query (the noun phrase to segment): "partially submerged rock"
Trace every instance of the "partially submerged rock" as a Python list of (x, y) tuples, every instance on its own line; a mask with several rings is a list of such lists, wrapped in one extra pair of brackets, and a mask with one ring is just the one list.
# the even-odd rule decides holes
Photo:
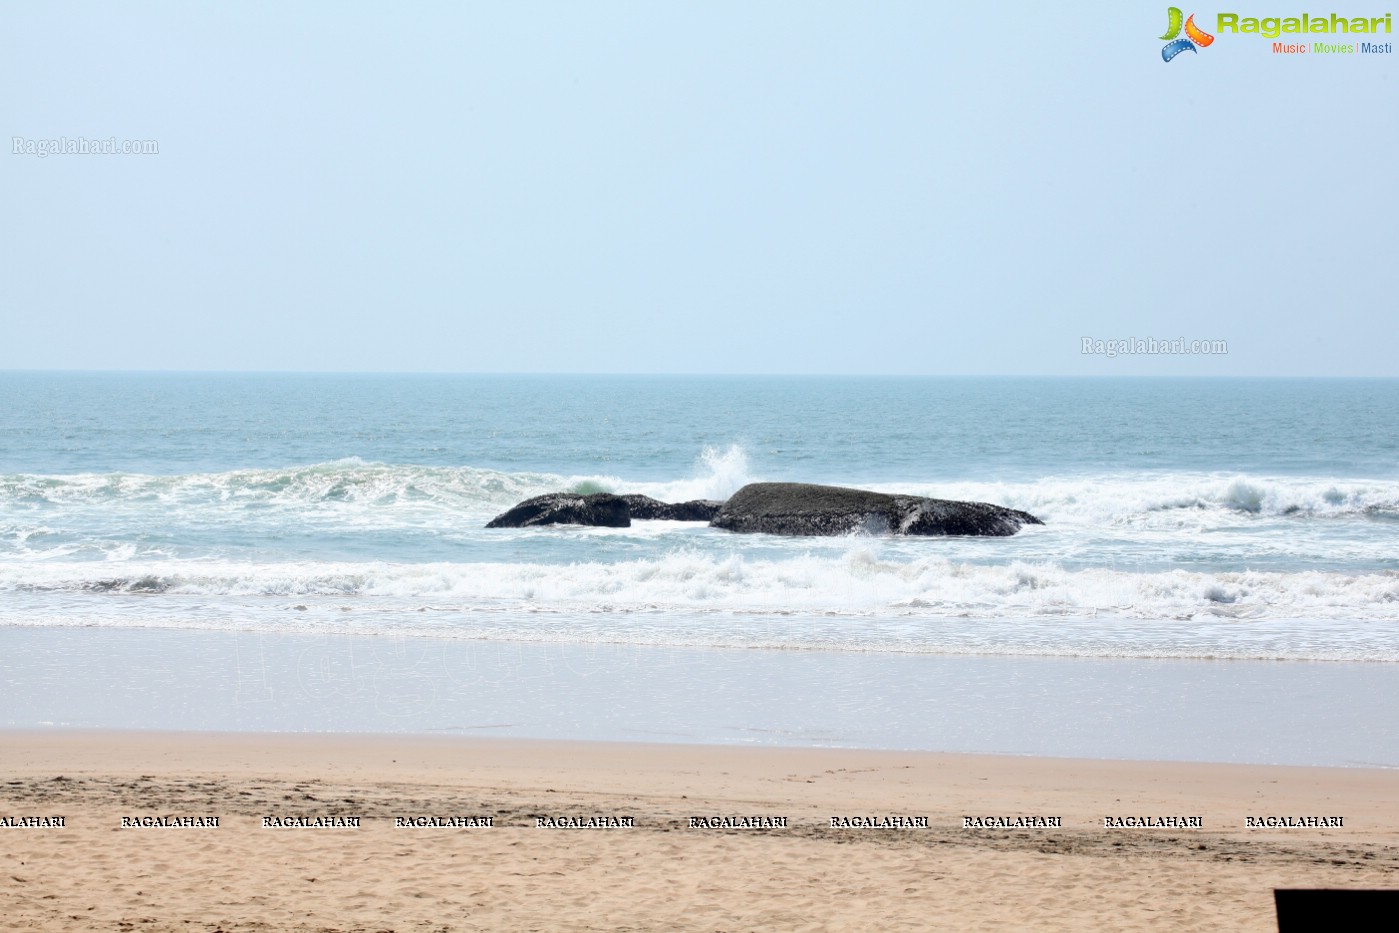
[(714, 500), (693, 500), (677, 503), (668, 503), (640, 494), (629, 494), (621, 497), (628, 503), (631, 518), (639, 520), (659, 520), (694, 521), (710, 522), (724, 504)]
[(694, 500), (678, 503), (666, 503), (638, 493), (621, 496), (608, 493), (581, 494), (564, 492), (542, 495), (524, 501), (489, 522), (486, 528), (523, 527), (554, 524), (571, 524), (613, 527), (629, 527), (631, 520), (671, 520), (709, 522), (718, 512), (722, 503), (709, 500)]
[(963, 535), (1006, 536), (1015, 534), (1024, 524), (1043, 524), (1031, 514), (991, 504), (879, 493), (849, 488), (793, 483), (757, 483), (744, 486), (725, 503), (708, 500), (666, 503), (644, 495), (553, 493), (528, 499), (490, 521), (486, 528), (513, 528), (557, 524), (629, 527), (632, 519), (651, 520), (707, 521), (714, 527), (740, 533), (764, 533), (793, 536), (830, 536), (857, 533), (884, 535)]
[(630, 508), (623, 497), (607, 493), (583, 494), (565, 493), (550, 493), (526, 500), (491, 520), (486, 528), (514, 528), (556, 524), (572, 524), (611, 527), (630, 527)]
[(893, 495), (848, 488), (794, 483), (755, 483), (744, 486), (725, 503), (710, 524), (714, 527), (741, 533), (765, 533), (781, 535), (833, 536), (860, 532), (879, 535), (961, 535), (1006, 536), (1016, 534), (1024, 524), (1044, 524), (1031, 514), (987, 503), (946, 500), (915, 496)]

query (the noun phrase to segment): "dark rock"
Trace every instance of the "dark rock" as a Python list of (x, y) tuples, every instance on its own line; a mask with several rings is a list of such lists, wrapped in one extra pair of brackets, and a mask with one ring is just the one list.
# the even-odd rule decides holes
[(570, 493), (551, 493), (526, 500), (491, 520), (486, 528), (511, 528), (555, 524), (572, 524), (611, 527), (630, 527), (630, 512), (626, 499), (606, 492), (586, 495)]
[(825, 536), (842, 535), (857, 532), (892, 535), (963, 535), (1006, 536), (1015, 534), (1024, 524), (1044, 524), (1037, 518), (1025, 512), (986, 503), (945, 500), (914, 496), (892, 495), (848, 488), (792, 483), (757, 483), (744, 486), (725, 503), (711, 522), (711, 526), (740, 533)]
[(678, 503), (666, 503), (641, 494), (630, 494), (622, 496), (629, 506), (631, 518), (641, 520), (711, 521), (718, 513), (724, 503), (712, 500), (694, 500)]

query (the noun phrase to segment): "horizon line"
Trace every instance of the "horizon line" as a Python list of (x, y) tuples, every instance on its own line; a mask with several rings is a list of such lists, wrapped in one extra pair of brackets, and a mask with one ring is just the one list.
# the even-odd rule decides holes
[(20, 367), (16, 368), (0, 368), (0, 375), (25, 374), (110, 375), (303, 376), (413, 376), (436, 377), (444, 376), (483, 377), (616, 377), (776, 378), (1006, 379), (1223, 379), (1246, 380), (1288, 379), (1372, 379), (1376, 380), (1399, 379), (1399, 375), (1355, 374), (1269, 374), (1065, 373), (961, 373), (875, 372), (717, 372), (557, 371), (389, 370), (201, 369), (117, 369)]

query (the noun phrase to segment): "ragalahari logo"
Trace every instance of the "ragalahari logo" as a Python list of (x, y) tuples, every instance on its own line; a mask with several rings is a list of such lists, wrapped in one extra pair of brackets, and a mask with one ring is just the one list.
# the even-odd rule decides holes
[(1204, 32), (1195, 25), (1193, 13), (1184, 21), (1183, 26), (1187, 38), (1178, 38), (1182, 30), (1182, 11), (1175, 7), (1168, 7), (1169, 22), (1167, 32), (1159, 38), (1167, 42), (1161, 52), (1163, 61), (1168, 62), (1185, 50), (1196, 51), (1196, 46), (1207, 47), (1214, 41), (1214, 36)]

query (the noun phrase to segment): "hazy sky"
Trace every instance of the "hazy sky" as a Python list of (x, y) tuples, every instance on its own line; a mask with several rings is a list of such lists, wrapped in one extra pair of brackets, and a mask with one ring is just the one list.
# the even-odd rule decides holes
[[(467, 371), (1051, 374), (1398, 375), (1395, 273), (1399, 251), (1399, 54), (1281, 56), (1266, 38), (1222, 35), (1209, 47), (1163, 63), (1166, 4), (1106, 2), (1059, 4), (557, 2), (541, 3), (13, 3), (0, 6), (0, 122), (6, 150), (0, 162), (0, 368)], [(1225, 339), (1227, 356), (1107, 357), (1082, 353), (1082, 337)], [(14, 139), (155, 140), (159, 154), (39, 156), (14, 152)], [(1309, 5), (1245, 3), (1230, 8), (1244, 16), (1293, 15)], [(1336, 1), (1324, 11), (1379, 17), (1390, 7)], [(1184, 9), (1213, 32), (1215, 10)]]

